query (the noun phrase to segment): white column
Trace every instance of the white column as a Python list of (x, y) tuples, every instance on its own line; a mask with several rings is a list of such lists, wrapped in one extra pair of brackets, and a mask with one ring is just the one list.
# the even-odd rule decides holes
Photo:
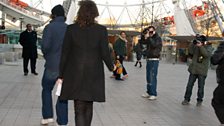
[(77, 9), (75, 2), (75, 0), (71, 0), (73, 1), (71, 3), (68, 11), (66, 23), (68, 24), (72, 24), (74, 22), (76, 14), (76, 7)]
[(173, 0), (174, 8), (174, 19), (176, 27), (176, 34), (182, 36), (187, 36), (191, 35), (189, 36), (195, 35), (194, 31), (192, 27), (184, 10), (185, 9), (181, 9), (179, 5), (179, 0)]

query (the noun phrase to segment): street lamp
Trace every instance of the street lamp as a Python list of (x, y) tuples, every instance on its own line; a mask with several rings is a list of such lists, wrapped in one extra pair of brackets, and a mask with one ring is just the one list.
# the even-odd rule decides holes
[(22, 31), (22, 26), (24, 18), (25, 17), (21, 17), (19, 18), (20, 22), (20, 31)]

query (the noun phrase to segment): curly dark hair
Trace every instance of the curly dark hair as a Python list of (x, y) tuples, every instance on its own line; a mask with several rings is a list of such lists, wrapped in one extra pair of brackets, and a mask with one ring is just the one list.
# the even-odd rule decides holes
[(77, 14), (77, 18), (75, 22), (76, 23), (80, 25), (80, 27), (83, 27), (90, 26), (96, 23), (95, 19), (98, 15), (99, 16), (98, 8), (97, 7), (95, 3), (96, 2), (94, 2), (90, 0), (81, 0), (83, 1), (79, 1), (79, 5), (80, 7)]

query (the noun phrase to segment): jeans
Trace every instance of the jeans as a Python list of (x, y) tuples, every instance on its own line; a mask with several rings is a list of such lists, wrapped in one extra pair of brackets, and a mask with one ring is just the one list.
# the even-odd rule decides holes
[[(52, 95), (52, 91), (54, 87), (55, 83), (57, 79), (58, 74), (57, 72), (53, 72), (47, 69), (45, 69), (44, 74), (42, 80), (42, 115), (44, 119), (53, 118), (53, 110)], [(60, 125), (67, 125), (68, 121), (68, 101), (58, 99), (56, 105), (57, 123)]]
[(215, 111), (215, 113), (221, 124), (224, 124), (224, 96), (223, 98), (224, 94), (224, 85), (219, 84), (217, 88), (214, 90), (213, 94), (212, 105)]
[(152, 96), (157, 96), (157, 76), (158, 72), (159, 60), (147, 60), (146, 72), (147, 88), (147, 93)]
[(197, 78), (198, 80), (198, 89), (197, 96), (198, 96), (197, 100), (198, 102), (202, 102), (203, 101), (204, 93), (204, 88), (206, 76), (194, 74), (190, 74), (188, 82), (186, 89), (185, 96), (184, 95), (185, 100), (190, 101), (191, 95), (192, 95), (192, 91), (194, 84), (196, 80)]

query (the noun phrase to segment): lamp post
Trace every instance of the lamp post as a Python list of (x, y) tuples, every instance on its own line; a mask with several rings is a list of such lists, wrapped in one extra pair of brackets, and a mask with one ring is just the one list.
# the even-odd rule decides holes
[(154, 12), (153, 14), (154, 8), (154, 3), (153, 2), (155, 1), (152, 1), (152, 12), (151, 17), (152, 15), (151, 24), (152, 26), (154, 22)]
[(23, 23), (24, 17), (21, 17), (19, 18), (20, 22), (20, 31), (22, 31), (22, 29), (23, 25), (22, 27)]

